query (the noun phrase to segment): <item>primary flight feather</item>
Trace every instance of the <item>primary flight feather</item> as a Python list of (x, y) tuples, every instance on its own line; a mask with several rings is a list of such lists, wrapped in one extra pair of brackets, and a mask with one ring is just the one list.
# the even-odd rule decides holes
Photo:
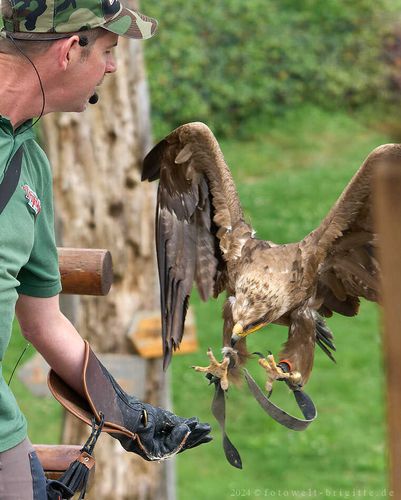
[(358, 313), (360, 296), (371, 301), (378, 301), (379, 269), (376, 252), (377, 238), (373, 227), (372, 200), (372, 179), (375, 167), (384, 162), (399, 162), (401, 158), (401, 145), (391, 144), (378, 147), (369, 155), (320, 225), (299, 242), (279, 245), (256, 238), (254, 230), (245, 220), (233, 179), (216, 139), (208, 127), (201, 123), (191, 123), (179, 127), (153, 148), (144, 161), (142, 179), (151, 181), (159, 179), (156, 222), (156, 236), (161, 298), (164, 367), (168, 367), (173, 351), (179, 347), (183, 334), (185, 317), (192, 287), (195, 282), (203, 301), (226, 290), (227, 298), (223, 308), (223, 362), (219, 364), (209, 351), (210, 366), (197, 370), (210, 372), (221, 379), (222, 387), (226, 390), (229, 378), (234, 378), (247, 359), (246, 337), (271, 322), (288, 326), (288, 339), (279, 355), (280, 361), (277, 365), (272, 355), (260, 359), (259, 363), (266, 369), (268, 390), (275, 379), (285, 379), (290, 386), (299, 387), (306, 383), (311, 374), (316, 342), (332, 359), (333, 337), (323, 320), (334, 312), (352, 317)]

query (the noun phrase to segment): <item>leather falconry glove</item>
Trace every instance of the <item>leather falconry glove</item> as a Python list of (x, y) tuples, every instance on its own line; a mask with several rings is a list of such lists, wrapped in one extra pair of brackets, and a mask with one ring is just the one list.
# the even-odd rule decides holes
[(91, 425), (93, 417), (99, 422), (103, 414), (104, 420), (103, 430), (119, 440), (122, 446), (127, 450), (138, 454), (146, 460), (162, 460), (185, 450), (211, 441), (210, 426), (199, 422), (197, 418), (181, 418), (166, 410), (142, 402), (126, 393), (102, 364), (85, 341), (85, 356), (83, 372), (83, 384), (85, 397), (81, 396), (66, 384), (52, 369), (49, 373), (48, 383), (53, 396), (70, 412), (87, 424)]

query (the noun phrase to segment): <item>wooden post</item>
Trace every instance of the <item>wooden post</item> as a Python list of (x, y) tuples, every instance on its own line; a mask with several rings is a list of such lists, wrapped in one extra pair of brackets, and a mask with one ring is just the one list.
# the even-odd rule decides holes
[(93, 295), (104, 296), (108, 294), (113, 280), (112, 261), (110, 251), (99, 249), (58, 248), (58, 255), (62, 286), (62, 293), (68, 294)]
[(401, 499), (401, 357), (401, 162), (379, 165), (375, 182), (375, 199), (376, 219), (379, 236), (380, 248), (379, 253), (382, 271), (382, 294), (384, 309), (384, 357), (387, 380), (387, 401), (389, 452), (390, 466), (390, 488), (393, 492), (393, 498)]

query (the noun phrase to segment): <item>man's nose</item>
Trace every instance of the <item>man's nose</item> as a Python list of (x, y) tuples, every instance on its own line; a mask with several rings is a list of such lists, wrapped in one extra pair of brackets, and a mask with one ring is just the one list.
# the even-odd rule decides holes
[(110, 55), (108, 61), (107, 60), (106, 71), (104, 72), (108, 73), (112, 73), (116, 72), (117, 68), (117, 64), (115, 59), (113, 55)]

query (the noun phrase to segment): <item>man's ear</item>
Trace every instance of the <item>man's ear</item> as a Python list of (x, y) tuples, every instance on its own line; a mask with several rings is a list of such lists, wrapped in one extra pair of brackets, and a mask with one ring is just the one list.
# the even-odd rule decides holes
[(66, 70), (72, 62), (79, 58), (81, 53), (81, 49), (79, 45), (79, 38), (76, 34), (66, 39), (63, 39), (58, 42), (57, 62), (59, 66), (62, 70)]

